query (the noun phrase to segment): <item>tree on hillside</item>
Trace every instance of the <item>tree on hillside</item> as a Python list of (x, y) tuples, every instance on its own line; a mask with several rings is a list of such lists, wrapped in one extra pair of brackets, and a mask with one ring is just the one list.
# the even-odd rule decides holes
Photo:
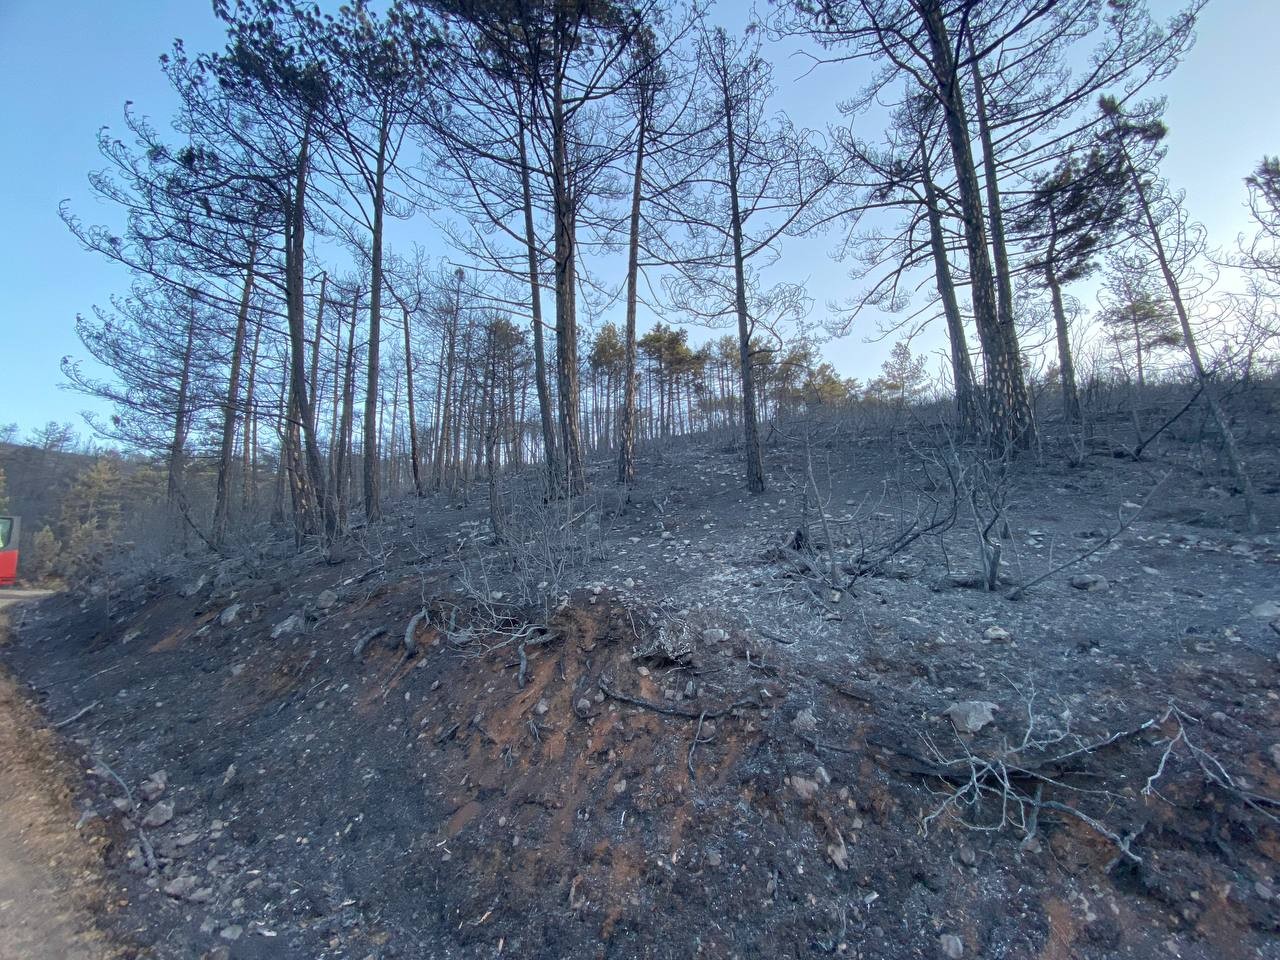
[(316, 52), (323, 25), (318, 13), (292, 2), (281, 7), (272, 0), (241, 0), (233, 7), (219, 0), (214, 11), (228, 27), (227, 50), (188, 61), (179, 48), (167, 69), (183, 100), (182, 130), (192, 141), (185, 155), (189, 169), (207, 184), (247, 194), (262, 193), (275, 217), (269, 222), (283, 265), (281, 280), (289, 342), (285, 454), (299, 540), (320, 528), (330, 540), (336, 535), (337, 507), (326, 490), (326, 477), (318, 441), (315, 408), (310, 389), (306, 307), (306, 236), (313, 222), (312, 195), (316, 155), (324, 149), (334, 86), (330, 65)]
[[(789, 7), (795, 18), (783, 24), (790, 29), (811, 34), (822, 43), (857, 57), (873, 57), (891, 66), (877, 75), (876, 87), (885, 87), (900, 77), (917, 92), (935, 99), (941, 109), (942, 123), (955, 176), (956, 206), (968, 254), (971, 303), (985, 361), (987, 412), (994, 442), (1003, 449), (1029, 444), (1035, 433), (1029, 398), (1021, 373), (1021, 358), (1011, 316), (997, 290), (999, 277), (993, 269), (989, 218), (975, 160), (971, 114), (974, 105), (966, 95), (965, 79), (976, 56), (965, 52), (970, 31), (969, 12), (946, 7), (938, 0), (879, 0), (873, 4), (852, 2), (817, 5), (798, 0)], [(1023, 13), (1020, 29), (1027, 30), (1045, 17), (1051, 4), (1039, 4)]]
[[(124, 231), (84, 225), (65, 204), (59, 210), (64, 221), (84, 246), (126, 266), (159, 297), (186, 298), (192, 286), (199, 286), (202, 309), (207, 315), (196, 352), (209, 363), (226, 365), (227, 386), (222, 404), (222, 425), (212, 535), (215, 544), (222, 542), (228, 517), (233, 448), (238, 424), (243, 421), (245, 436), (250, 430), (247, 411), (240, 402), (239, 387), (249, 333), (250, 309), (261, 275), (275, 269), (270, 258), (259, 255), (259, 238), (269, 230), (263, 222), (270, 219), (258, 194), (209, 189), (200, 174), (201, 152), (165, 142), (145, 119), (126, 107), (125, 123), (133, 142), (113, 138), (106, 129), (100, 132), (98, 146), (109, 167), (89, 175), (95, 193), (125, 213)], [(227, 330), (233, 331), (229, 350), (220, 346)]]
[(1186, 279), (1203, 253), (1203, 228), (1190, 222), (1180, 195), (1174, 193), (1159, 175), (1159, 164), (1165, 153), (1162, 142), (1168, 130), (1161, 119), (1163, 103), (1147, 104), (1128, 109), (1115, 99), (1103, 97), (1099, 103), (1105, 126), (1102, 135), (1107, 148), (1114, 151), (1128, 180), (1133, 211), (1128, 226), (1130, 236), (1162, 280), (1177, 320), (1194, 376), (1204, 395), (1212, 418), (1222, 438), (1228, 465), (1244, 496), (1247, 521), (1251, 529), (1258, 529), (1259, 519), (1251, 479), (1221, 401), (1215, 372), (1204, 362), (1187, 303)]
[(645, 23), (629, 53), (631, 83), (621, 91), (621, 100), (634, 123), (632, 153), (621, 161), (630, 180), (630, 196), (625, 218), (611, 228), (620, 235), (625, 221), (627, 266), (625, 282), (624, 364), (622, 409), (619, 416), (617, 482), (630, 485), (635, 477), (637, 360), (636, 325), (642, 277), (649, 268), (670, 266), (673, 258), (664, 230), (656, 227), (650, 208), (657, 207), (660, 222), (663, 198), (681, 187), (670, 178), (680, 180), (690, 171), (661, 161), (670, 153), (703, 131), (688, 120), (699, 86), (699, 63), (685, 45), (686, 38), (700, 27), (703, 11), (699, 3), (690, 3), (679, 17), (673, 17), (658, 7)]
[(116, 545), (123, 519), (124, 482), (117, 461), (110, 457), (100, 457), (78, 475), (62, 500), (58, 528), (60, 550), (55, 563), (55, 571), (75, 584), (101, 574)]
[(769, 112), (767, 102), (773, 92), (771, 70), (761, 54), (759, 40), (749, 31), (745, 40), (734, 42), (723, 29), (704, 29), (697, 42), (703, 83), (693, 121), (702, 134), (679, 147), (670, 163), (685, 163), (690, 171), (683, 184), (698, 191), (675, 191), (663, 198), (662, 220), (687, 230), (691, 239), (678, 258), (682, 277), (667, 286), (677, 304), (710, 321), (731, 317), (737, 328), (746, 483), (750, 493), (764, 492), (765, 482), (752, 348), (757, 329), (774, 317), (800, 310), (804, 292), (789, 284), (761, 290), (757, 266), (776, 258), (779, 238), (802, 227), (804, 215), (832, 178), (808, 134), (793, 127), (785, 117)]
[(188, 442), (193, 430), (217, 428), (208, 417), (218, 409), (218, 386), (212, 372), (213, 357), (196, 346), (206, 342), (215, 326), (215, 314), (202, 301), (197, 287), (181, 292), (171, 286), (138, 283), (129, 297), (115, 300), (111, 311), (96, 308), (92, 317), (77, 317), (77, 334), (90, 353), (113, 377), (105, 380), (90, 375), (80, 363), (64, 359), (63, 372), (77, 391), (112, 402), (115, 413), (107, 420), (90, 416), (89, 423), (98, 434), (163, 458), (167, 466), (169, 503), (185, 511), (184, 473), (190, 452)]
[(336, 19), (318, 35), (319, 50), (331, 66), (334, 87), (323, 119), (333, 134), (325, 138), (326, 151), (342, 196), (345, 219), (365, 233), (363, 237), (352, 237), (354, 247), (369, 258), (369, 291), (367, 372), (363, 421), (363, 500), (367, 520), (380, 516), (380, 492), (378, 432), (380, 359), (384, 279), (384, 235), (387, 216), (407, 218), (414, 209), (402, 184), (410, 159), (404, 149), (429, 91), (427, 75), (433, 72), (442, 42), (431, 23), (402, 2), (394, 2), (383, 17), (365, 0), (341, 7)]
[(1249, 194), (1248, 206), (1257, 228), (1253, 237), (1240, 239), (1241, 263), (1248, 269), (1259, 273), (1273, 284), (1280, 284), (1280, 157), (1264, 157), (1245, 181)]
[(563, 457), (558, 438), (557, 413), (551, 388), (546, 343), (549, 326), (544, 319), (542, 298), (552, 264), (548, 241), (551, 200), (546, 184), (545, 169), (531, 132), (538, 128), (526, 64), (506, 56), (503, 48), (489, 44), (485, 31), (468, 26), (469, 8), (443, 5), (449, 54), (442, 58), (422, 124), (424, 146), (437, 168), (430, 196), (449, 207), (461, 224), (447, 218), (441, 225), (452, 244), (485, 269), (511, 279), (513, 288), (524, 288), (523, 298), (510, 294), (506, 306), (524, 310), (531, 331), (544, 473), (549, 495), (558, 496), (565, 484)]
[(598, 444), (608, 449), (612, 448), (615, 437), (615, 413), (619, 408), (618, 399), (615, 395), (618, 386), (623, 386), (627, 368), (627, 351), (623, 335), (615, 324), (609, 322), (603, 324), (592, 342), (587, 359), (587, 364), (592, 386), (592, 407), (595, 413), (595, 423), (592, 431)]
[(870, 395), (900, 408), (904, 408), (920, 400), (927, 390), (928, 382), (925, 356), (913, 356), (908, 343), (904, 340), (898, 340), (893, 346), (889, 356), (882, 365), (882, 374), (868, 385), (867, 391)]
[(1112, 259), (1108, 277), (1100, 296), (1103, 307), (1097, 317), (1124, 356), (1133, 358), (1136, 383), (1139, 388), (1145, 386), (1150, 359), (1156, 352), (1181, 345), (1182, 338), (1177, 317), (1167, 298), (1157, 297), (1144, 266), (1117, 256)]
[(1114, 159), (1095, 149), (1084, 160), (1072, 155), (1038, 181), (1019, 218), (1013, 223), (1016, 234), (1031, 251), (1029, 269), (1037, 273), (1049, 292), (1056, 337), (1064, 415), (1069, 424), (1080, 424), (1081, 411), (1063, 287), (1091, 275), (1097, 267), (1096, 255), (1114, 241), (1125, 212), (1128, 192), (1125, 172)]
[[(960, 224), (972, 312), (982, 348), (987, 416), (993, 441), (1003, 452), (1032, 444), (1035, 429), (1013, 311), (1013, 278), (1016, 270), (1005, 233), (1009, 211), (1028, 181), (1055, 164), (1097, 121), (1084, 110), (1097, 93), (1115, 87), (1127, 97), (1170, 71), (1189, 44), (1200, 0), (1159, 27), (1141, 2), (1109, 4), (1103, 11), (1095, 0), (1002, 0), (981, 4), (920, 0), (792, 0), (779, 5), (772, 24), (778, 32), (805, 35), (821, 45), (827, 62), (872, 59), (877, 67), (863, 92), (845, 101), (859, 117), (871, 104), (901, 106), (923, 97), (938, 107), (949, 175), (944, 179), (938, 166), (930, 170), (938, 192), (950, 196), (950, 214)], [(904, 139), (886, 164), (889, 178), (869, 189), (898, 191), (902, 170), (918, 146)], [(920, 203), (909, 188), (901, 194), (911, 207)], [(902, 247), (913, 257), (919, 248), (910, 242)]]
[(634, 136), (634, 163), (628, 225), (625, 325), (623, 335), (623, 401), (620, 419), (617, 482), (630, 485), (635, 480), (635, 436), (637, 357), (637, 311), (639, 296), (642, 211), (645, 182), (645, 160), (653, 141), (659, 139), (655, 134), (657, 99), (667, 79), (653, 51), (653, 42), (643, 34), (632, 56), (644, 59), (636, 67), (632, 86), (626, 92), (633, 105), (636, 126)]
[[(631, 85), (637, 61), (627, 56), (662, 5), (656, 0), (629, 6), (606, 0), (566, 4), (548, 0), (506, 0), (497, 4), (475, 0), (442, 0), (436, 6), (447, 14), (464, 42), (463, 56), (483, 59), (484, 75), (504, 77), (515, 95), (520, 119), (519, 146), (532, 156), (522, 158), (518, 169), (542, 180), (551, 234), (552, 287), (556, 314), (556, 367), (560, 441), (564, 457), (564, 482), (569, 495), (578, 495), (586, 488), (581, 435), (578, 348), (579, 227), (587, 202), (616, 159), (626, 151), (626, 136), (608, 112), (609, 101)], [(536, 260), (536, 245), (529, 250)]]

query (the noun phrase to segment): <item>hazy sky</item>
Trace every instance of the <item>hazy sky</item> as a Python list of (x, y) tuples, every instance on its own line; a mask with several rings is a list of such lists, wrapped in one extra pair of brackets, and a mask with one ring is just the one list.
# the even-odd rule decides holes
[[(193, 52), (220, 45), (222, 32), (204, 0), (0, 0), (0, 127), (7, 145), (0, 152), (0, 289), (0, 345), (5, 360), (0, 378), (0, 424), (17, 421), (24, 431), (51, 420), (76, 421), (90, 402), (61, 388), (60, 358), (86, 355), (74, 332), (74, 317), (128, 289), (129, 278), (121, 268), (81, 249), (58, 218), (58, 202), (68, 197), (76, 213), (88, 223), (115, 219), (114, 212), (95, 201), (87, 185), (86, 172), (101, 166), (94, 135), (102, 125), (121, 127), (122, 105), (128, 100), (162, 127), (174, 105), (156, 60), (179, 35)], [(1157, 92), (1168, 96), (1169, 152), (1163, 173), (1187, 192), (1191, 213), (1207, 225), (1214, 243), (1228, 244), (1247, 227), (1243, 181), (1264, 153), (1280, 154), (1280, 117), (1275, 106), (1275, 39), (1280, 36), (1280, 0), (1211, 0), (1202, 17), (1197, 45), (1179, 70)], [(806, 64), (790, 55), (795, 43), (773, 47), (780, 103), (811, 124), (822, 115), (813, 108), (857, 88), (857, 78), (844, 67), (829, 67), (799, 81)], [(826, 300), (841, 297), (845, 270), (821, 255), (830, 243), (820, 240), (785, 247), (779, 268), (792, 279), (808, 281), (820, 317)], [(868, 323), (826, 349), (843, 373), (865, 379), (876, 373), (889, 345), (864, 341), (875, 332)], [(745, 5), (722, 0), (721, 18), (737, 20)], [(1173, 12), (1177, 4), (1152, 0), (1157, 13)]]

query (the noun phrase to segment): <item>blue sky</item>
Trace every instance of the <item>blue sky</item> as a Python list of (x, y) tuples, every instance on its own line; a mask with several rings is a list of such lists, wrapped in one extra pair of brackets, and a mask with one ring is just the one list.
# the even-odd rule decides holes
[[(78, 421), (87, 399), (59, 388), (61, 357), (85, 355), (74, 333), (74, 317), (126, 290), (129, 280), (120, 268), (82, 251), (58, 218), (58, 202), (69, 197), (77, 214), (90, 223), (112, 219), (113, 212), (94, 201), (85, 174), (100, 165), (94, 136), (101, 125), (118, 126), (127, 99), (162, 126), (174, 105), (156, 60), (180, 35), (192, 51), (218, 46), (223, 35), (204, 0), (0, 0), (0, 127), (7, 145), (0, 152), (0, 290), (0, 338), (5, 359), (0, 405), (0, 424), (17, 421), (24, 432), (49, 420)], [(1169, 151), (1164, 173), (1187, 192), (1191, 213), (1206, 224), (1215, 243), (1228, 244), (1247, 226), (1243, 180), (1264, 153), (1280, 154), (1280, 125), (1275, 104), (1275, 40), (1280, 34), (1280, 3), (1275, 0), (1212, 0), (1202, 17), (1196, 49), (1158, 92), (1168, 95)], [(779, 105), (795, 110), (804, 122), (819, 122), (812, 106), (825, 102), (835, 90), (854, 90), (857, 78), (840, 76), (835, 66), (798, 81), (803, 62), (784, 56), (794, 44), (776, 50)], [(828, 243), (820, 240), (785, 248), (778, 271), (810, 284), (818, 311), (845, 286), (843, 267), (822, 257)], [(890, 344), (864, 342), (875, 331), (866, 325), (826, 349), (841, 371), (864, 379), (875, 374)], [(723, 19), (736, 20), (742, 5), (723, 1)], [(1154, 10), (1171, 12), (1176, 4), (1152, 0)]]

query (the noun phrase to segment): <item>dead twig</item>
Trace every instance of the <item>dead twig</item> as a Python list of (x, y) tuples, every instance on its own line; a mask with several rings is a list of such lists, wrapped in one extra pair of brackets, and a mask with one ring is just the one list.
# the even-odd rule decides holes
[[(1071, 737), (1069, 728), (1043, 731), (1038, 726), (1045, 719), (1034, 712), (1034, 690), (1027, 702), (1026, 731), (1020, 741), (988, 753), (975, 753), (959, 735), (960, 754), (946, 758), (926, 734), (922, 737), (932, 757), (923, 757), (907, 749), (869, 739), (868, 741), (917, 762), (908, 772), (939, 779), (946, 785), (941, 803), (921, 817), (921, 830), (927, 834), (933, 822), (952, 811), (967, 829), (992, 832), (1011, 826), (1022, 831), (1028, 839), (1035, 835), (1041, 811), (1052, 811), (1075, 819), (1114, 845), (1117, 855), (1105, 868), (1108, 872), (1123, 860), (1138, 864), (1144, 860), (1132, 847), (1142, 828), (1127, 833), (1112, 828), (1079, 805), (1045, 796), (1046, 790), (1067, 791), (1083, 798), (1101, 798), (1109, 805), (1123, 804), (1124, 796), (1108, 789), (1092, 789), (1066, 782), (1063, 777), (1086, 775), (1071, 763), (1141, 734), (1166, 730), (1159, 759), (1141, 791), (1144, 796), (1162, 797), (1157, 786), (1179, 754), (1191, 758), (1204, 782), (1238, 800), (1273, 822), (1280, 822), (1280, 799), (1258, 794), (1244, 787), (1217, 757), (1199, 745), (1191, 735), (1191, 725), (1200, 722), (1173, 703), (1162, 714), (1137, 725), (1081, 744), (1069, 750), (1054, 752), (1048, 748)], [(1033, 759), (1022, 759), (1027, 750), (1041, 755)]]
[[(144, 861), (149, 871), (153, 873), (158, 869), (158, 865), (153, 847), (141, 823), (141, 817), (136, 817), (136, 827), (139, 837), (139, 845), (144, 857)], [(123, 791), (131, 812), (137, 813), (136, 804), (131, 791), (126, 782), (100, 757), (95, 757), (95, 761), (120, 787)]]
[[(519, 660), (518, 687), (523, 688), (526, 682), (528, 667), (528, 661), (526, 653), (526, 646), (541, 646), (556, 638), (557, 634), (548, 632), (531, 639), (521, 639), (517, 648)], [(529, 624), (525, 636), (539, 628)]]
[(1177, 726), (1173, 736), (1167, 739), (1156, 770), (1148, 779), (1142, 791), (1144, 795), (1160, 795), (1154, 786), (1164, 774), (1167, 764), (1174, 756), (1178, 745), (1184, 746), (1199, 768), (1206, 781), (1226, 793), (1235, 797), (1266, 818), (1274, 822), (1280, 822), (1280, 818), (1265, 807), (1280, 808), (1280, 799), (1270, 797), (1244, 789), (1230, 774), (1220, 760), (1194, 742), (1187, 731), (1187, 724), (1200, 722), (1172, 703), (1158, 722), (1162, 725), (1172, 720)]
[(701, 742), (710, 742), (710, 738), (706, 741), (701, 741), (701, 735), (704, 723), (706, 719), (706, 711), (704, 710), (699, 716), (696, 730), (687, 753), (687, 765), (691, 780), (695, 778), (694, 761), (694, 755), (697, 745)]
[(61, 721), (55, 723), (51, 725), (51, 729), (56, 730), (63, 728), (75, 722), (98, 706), (99, 701), (94, 701), (72, 715)]
[(1137, 508), (1128, 517), (1118, 514), (1116, 528), (1108, 533), (1106, 537), (1093, 546), (1062, 563), (1057, 565), (1045, 573), (1016, 587), (1007, 594), (1009, 600), (1019, 600), (1027, 591), (1071, 566), (1088, 558), (1110, 544), (1140, 516), (1155, 493), (1168, 477), (1167, 472), (1152, 487)]
[(1156, 439), (1169, 427), (1189, 411), (1201, 395), (1205, 386), (1202, 382), (1193, 393), (1189, 400), (1146, 439), (1141, 440), (1135, 448), (1129, 452), (1134, 461), (1139, 461), (1145, 448)]

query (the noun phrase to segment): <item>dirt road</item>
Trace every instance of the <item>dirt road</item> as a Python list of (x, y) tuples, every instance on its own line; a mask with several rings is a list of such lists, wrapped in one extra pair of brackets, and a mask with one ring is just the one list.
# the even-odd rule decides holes
[[(115, 955), (95, 925), (92, 912), (101, 895), (95, 839), (75, 827), (79, 816), (73, 805), (75, 766), (58, 748), (56, 738), (7, 672), (0, 671), (0, 960), (104, 960)], [(15, 604), (44, 597), (48, 592), (28, 590), (0, 590), (0, 644), (5, 642)]]
[(38, 600), (51, 595), (52, 591), (47, 590), (12, 588), (0, 589), (0, 611), (19, 603)]

